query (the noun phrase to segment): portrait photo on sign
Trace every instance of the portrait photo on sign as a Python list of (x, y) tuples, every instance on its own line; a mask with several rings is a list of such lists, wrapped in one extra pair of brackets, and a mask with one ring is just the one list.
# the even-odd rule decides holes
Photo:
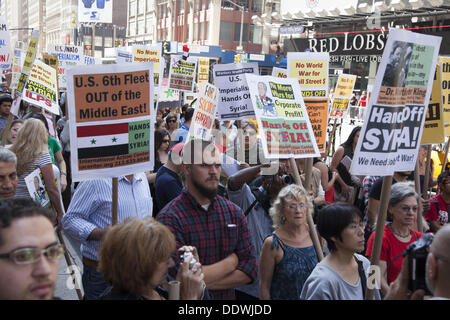
[[(263, 110), (263, 116), (269, 116), (277, 117), (278, 115), (272, 98), (268, 96), (268, 90), (267, 85), (263, 82), (258, 82), (258, 96), (256, 97), (257, 105), (258, 108)], [(270, 90), (269, 93), (270, 95)]]
[(413, 49), (414, 44), (412, 43), (401, 41), (395, 41), (392, 46), (392, 49), (389, 55), (389, 59), (387, 64), (385, 73), (382, 82), (382, 86), (393, 87), (405, 87), (406, 83), (407, 76), (412, 55)]

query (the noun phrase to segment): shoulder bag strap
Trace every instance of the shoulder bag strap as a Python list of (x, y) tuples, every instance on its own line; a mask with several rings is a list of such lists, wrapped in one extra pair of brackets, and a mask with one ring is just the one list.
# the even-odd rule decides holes
[(363, 262), (354, 256), (354, 258), (356, 261), (358, 265), (358, 271), (361, 283), (363, 294), (363, 299), (365, 299), (366, 290), (367, 284), (367, 280), (366, 275), (364, 271)]

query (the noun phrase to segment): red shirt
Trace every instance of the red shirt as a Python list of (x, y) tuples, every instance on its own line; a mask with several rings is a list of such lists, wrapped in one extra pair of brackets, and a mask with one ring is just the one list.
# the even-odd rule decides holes
[[(402, 242), (395, 236), (387, 225), (386, 225), (384, 229), (381, 252), (380, 255), (380, 260), (385, 261), (389, 268), (387, 272), (387, 281), (388, 285), (396, 279), (401, 270), (402, 265), (403, 261), (403, 257), (398, 257), (390, 267), (389, 265), (393, 259), (405, 251), (409, 244), (413, 243), (420, 238), (423, 234), (415, 230), (411, 230), (411, 239), (408, 243)], [(374, 237), (376, 236), (374, 231), (369, 238), (367, 245), (366, 256), (370, 257), (372, 253)]]
[(362, 107), (366, 107), (367, 101), (367, 96), (362, 96), (360, 99), (360, 106)]
[[(449, 209), (450, 205), (444, 201), (441, 194), (436, 195), (436, 196), (429, 200), (430, 204), (430, 210), (428, 210), (425, 214), (425, 219), (428, 221), (437, 221), (441, 225), (448, 223), (448, 217)], [(434, 199), (436, 199), (438, 204), (439, 212), (437, 212), (435, 204), (433, 200)]]

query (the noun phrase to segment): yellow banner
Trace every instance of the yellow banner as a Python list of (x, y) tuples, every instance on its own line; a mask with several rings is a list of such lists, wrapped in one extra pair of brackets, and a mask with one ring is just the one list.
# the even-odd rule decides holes
[(437, 61), (442, 62), (442, 72), (441, 74), (442, 78), (443, 110), (444, 116), (445, 136), (450, 136), (450, 99), (450, 57), (439, 57)]
[(161, 55), (161, 45), (153, 45), (151, 46), (133, 46), (133, 62), (153, 62), (153, 67), (154, 83), (157, 87), (159, 84), (159, 80), (161, 69), (160, 71)]
[(202, 82), (204, 82), (204, 81), (208, 82), (209, 78), (209, 58), (205, 58), (201, 57), (199, 58), (198, 59), (198, 88), (200, 88)]
[(330, 114), (330, 117), (344, 117), (348, 109), (348, 107), (352, 94), (356, 80), (356, 75), (340, 74), (336, 86), (333, 100), (332, 107)]
[(328, 76), (327, 71), (327, 60), (293, 60), (290, 66), (289, 77), (299, 79), (299, 83), (301, 88), (311, 88), (316, 87), (318, 88), (326, 86), (326, 81)]
[(440, 64), (437, 64), (433, 84), (432, 91), (423, 130), (421, 144), (445, 143), (444, 128), (444, 122), (442, 102), (441, 69)]
[(25, 56), (24, 63), (22, 68), (22, 72), (20, 76), (19, 81), (17, 88), (17, 92), (22, 92), (24, 88), (26, 83), (36, 55), (38, 41), (39, 39), (39, 32), (38, 30), (34, 30), (31, 37), (27, 51)]

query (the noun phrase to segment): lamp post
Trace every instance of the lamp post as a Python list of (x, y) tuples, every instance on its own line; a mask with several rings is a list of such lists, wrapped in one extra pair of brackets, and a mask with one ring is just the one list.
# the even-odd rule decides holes
[(239, 5), (235, 3), (234, 2), (229, 0), (224, 0), (226, 1), (230, 3), (231, 3), (237, 7), (241, 10), (241, 20), (240, 33), (240, 37), (239, 46), (238, 46), (236, 51), (240, 53), (244, 52), (243, 51), (242, 42), (243, 29), (244, 11), (244, 6)]

